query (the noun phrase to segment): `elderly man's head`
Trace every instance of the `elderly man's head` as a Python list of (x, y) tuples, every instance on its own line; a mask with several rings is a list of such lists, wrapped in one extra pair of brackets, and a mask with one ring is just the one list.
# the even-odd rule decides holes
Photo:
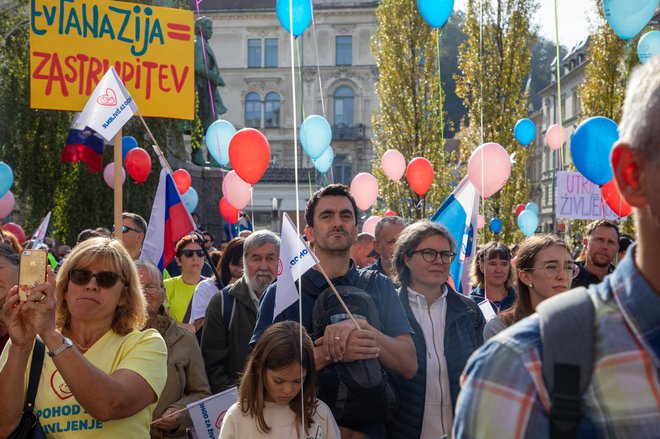
[(260, 230), (249, 235), (245, 240), (243, 248), (244, 276), (248, 285), (253, 292), (259, 297), (272, 282), (277, 278), (278, 272), (280, 241), (279, 237), (270, 231)]

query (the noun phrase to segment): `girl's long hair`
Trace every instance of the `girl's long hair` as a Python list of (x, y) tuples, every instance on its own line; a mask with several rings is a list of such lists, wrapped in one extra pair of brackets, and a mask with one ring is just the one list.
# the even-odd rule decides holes
[[(263, 415), (266, 397), (266, 370), (280, 370), (300, 361), (302, 367), (306, 372), (301, 391), (290, 401), (289, 406), (296, 415), (296, 429), (301, 424), (304, 412), (305, 432), (308, 433), (317, 407), (316, 392), (316, 373), (312, 341), (305, 329), (295, 322), (291, 321), (284, 321), (269, 326), (262, 334), (247, 362), (239, 386), (239, 403), (243, 413), (249, 413), (251, 417), (256, 418), (258, 429), (267, 434), (272, 430), (267, 424)], [(301, 329), (303, 333), (301, 351), (300, 336)]]

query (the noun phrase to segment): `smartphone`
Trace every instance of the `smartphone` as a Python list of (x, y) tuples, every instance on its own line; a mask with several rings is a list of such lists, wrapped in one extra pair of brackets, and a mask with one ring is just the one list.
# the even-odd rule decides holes
[(20, 301), (26, 301), (28, 291), (36, 285), (46, 281), (46, 267), (48, 263), (47, 251), (42, 249), (29, 249), (22, 251), (20, 260), (19, 271), (19, 297)]

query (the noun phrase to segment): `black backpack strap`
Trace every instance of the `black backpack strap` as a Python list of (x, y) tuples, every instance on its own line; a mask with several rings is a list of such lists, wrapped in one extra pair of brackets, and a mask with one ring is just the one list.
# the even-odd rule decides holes
[(27, 393), (24, 411), (29, 412), (34, 411), (34, 405), (39, 384), (43, 363), (45, 350), (45, 346), (43, 342), (37, 338), (35, 342), (30, 370)]
[(550, 416), (550, 428), (551, 438), (575, 439), (579, 424), (582, 418), (581, 407), (581, 397), (589, 386), (594, 362), (595, 320), (595, 308), (586, 288), (577, 288), (545, 300), (537, 306), (540, 322), (540, 330), (542, 342), (542, 369), (543, 377), (552, 405)]
[(223, 323), (226, 331), (228, 334), (230, 329), (234, 314), (234, 303), (235, 299), (233, 295), (230, 294), (229, 289), (221, 291), (222, 297), (221, 305), (222, 307)]

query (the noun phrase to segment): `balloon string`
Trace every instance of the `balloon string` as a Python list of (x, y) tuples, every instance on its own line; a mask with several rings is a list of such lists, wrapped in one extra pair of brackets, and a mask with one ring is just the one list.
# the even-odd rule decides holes
[[(324, 95), (320, 67), (318, 48), (318, 44), (316, 31), (315, 27), (314, 10), (313, 1), (310, 1), (311, 8), (312, 22), (312, 28), (314, 40), (316, 60), (317, 74), (318, 75), (319, 89), (320, 93), (319, 94), (321, 100), (322, 112), (324, 118), (326, 118), (326, 112), (324, 100)], [(327, 178), (326, 180), (326, 186), (327, 184)]]
[(441, 32), (441, 28), (436, 28), (436, 48), (437, 56), (438, 78), (439, 99), (440, 117), (440, 126), (441, 142), (440, 146), (441, 150), (441, 159), (443, 164), (445, 163), (444, 156), (444, 126), (443, 103), (441, 75), (440, 40)]
[[(484, 144), (484, 121), (483, 98), (483, 24), (484, 20), (483, 13), (483, 1), (480, 1), (480, 21), (479, 44), (479, 57), (480, 79), (480, 95), (479, 99), (480, 115), (480, 132), (481, 140), (480, 144)], [(483, 175), (482, 180), (483, 182)]]
[(556, 52), (556, 63), (557, 83), (558, 119), (559, 131), (558, 135), (560, 143), (560, 163), (563, 170), (564, 168), (564, 142), (562, 142), (563, 124), (562, 106), (561, 83), (561, 67), (560, 50), (559, 35), (558, 12), (558, 0), (554, 0), (554, 13)]
[(300, 99), (301, 115), (301, 119), (303, 120), (305, 119), (304, 100), (304, 89), (302, 73), (302, 61), (299, 40), (297, 37), (295, 40), (298, 59), (298, 73), (300, 85)]
[[(210, 79), (208, 73), (208, 64), (205, 46), (205, 39), (202, 25), (200, 27), (200, 33), (202, 49), (203, 59), (206, 72), (207, 80), (207, 84), (213, 117), (215, 118), (216, 112), (215, 112), (213, 96), (211, 84)], [(199, 6), (202, 0), (196, 0), (196, 7), (197, 17), (199, 18), (201, 15)]]

